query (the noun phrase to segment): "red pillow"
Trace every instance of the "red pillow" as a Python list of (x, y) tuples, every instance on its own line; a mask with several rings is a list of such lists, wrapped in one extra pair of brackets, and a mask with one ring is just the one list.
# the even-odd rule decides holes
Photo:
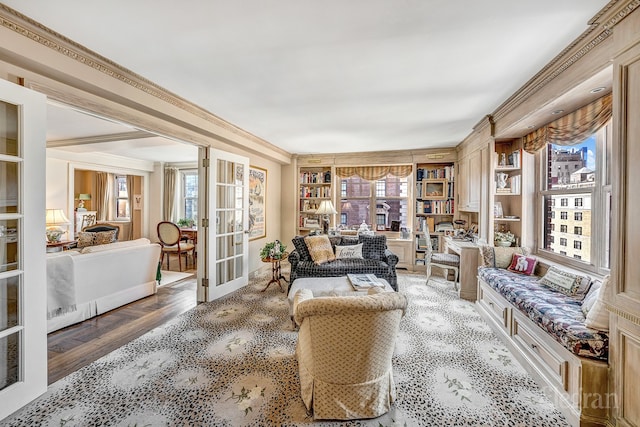
[(527, 275), (531, 275), (535, 268), (537, 262), (536, 258), (526, 256), (520, 254), (514, 253), (512, 257), (512, 261), (507, 270), (516, 273)]

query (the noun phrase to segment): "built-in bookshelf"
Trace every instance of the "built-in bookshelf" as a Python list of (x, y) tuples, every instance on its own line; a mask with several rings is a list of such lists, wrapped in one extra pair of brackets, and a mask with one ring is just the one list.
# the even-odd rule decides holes
[[(455, 166), (453, 162), (445, 163), (420, 163), (416, 164), (415, 209), (415, 260), (414, 265), (424, 265), (424, 260), (426, 249), (426, 245), (430, 244), (434, 251), (440, 251), (440, 237), (446, 230), (453, 229), (453, 220), (456, 209), (455, 202)], [(425, 236), (425, 230), (427, 226), (431, 240), (427, 242)]]
[(495, 149), (493, 161), (493, 187), (492, 191), (493, 199), (493, 235), (497, 232), (504, 232), (509, 231), (517, 237), (514, 245), (522, 245), (523, 233), (523, 217), (527, 215), (528, 208), (533, 202), (527, 197), (522, 196), (529, 192), (528, 188), (531, 183), (523, 182), (524, 176), (523, 171), (532, 161), (532, 156), (522, 151), (520, 138), (512, 140), (495, 141)]
[(330, 166), (300, 167), (299, 172), (298, 195), (298, 233), (302, 235), (307, 234), (311, 231), (321, 228), (321, 219), (315, 212), (318, 208), (322, 200), (331, 200), (332, 192), (332, 184), (333, 178)]

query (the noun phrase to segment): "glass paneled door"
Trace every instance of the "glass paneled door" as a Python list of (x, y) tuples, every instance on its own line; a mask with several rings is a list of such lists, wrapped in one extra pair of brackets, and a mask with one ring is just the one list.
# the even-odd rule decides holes
[(217, 150), (202, 147), (200, 151), (200, 168), (199, 173), (200, 181), (204, 184), (199, 187), (200, 192), (199, 217), (203, 219), (199, 221), (206, 239), (198, 239), (198, 301), (211, 301), (242, 287), (248, 283), (248, 202), (248, 174), (249, 164), (247, 158)]
[(46, 324), (47, 298), (45, 266), (45, 182), (46, 122), (46, 98), (42, 95), (0, 79), (0, 403), (0, 421), (47, 390), (47, 351)]

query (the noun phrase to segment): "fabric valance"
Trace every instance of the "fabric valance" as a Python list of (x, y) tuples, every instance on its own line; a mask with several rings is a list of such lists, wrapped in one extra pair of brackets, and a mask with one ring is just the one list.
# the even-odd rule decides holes
[(585, 139), (594, 133), (608, 122), (612, 115), (612, 95), (609, 94), (534, 131), (524, 137), (524, 149), (528, 152), (532, 154), (544, 147), (547, 143), (551, 143), (564, 146), (577, 144)]
[(348, 178), (354, 176), (358, 176), (363, 179), (373, 181), (382, 179), (389, 174), (401, 178), (411, 175), (412, 171), (412, 165), (389, 165), (385, 166), (372, 166), (350, 167), (340, 167), (336, 168), (336, 174), (341, 178)]

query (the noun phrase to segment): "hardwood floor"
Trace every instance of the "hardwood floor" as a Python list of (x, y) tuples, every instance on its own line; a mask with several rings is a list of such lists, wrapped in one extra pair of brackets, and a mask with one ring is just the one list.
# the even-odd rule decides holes
[[(160, 287), (156, 294), (131, 303), (89, 320), (53, 332), (48, 335), (48, 380), (50, 384), (94, 361), (154, 328), (196, 306), (196, 287), (195, 270), (185, 270), (194, 274), (192, 278)], [(178, 271), (178, 259), (171, 259), (171, 271)], [(167, 268), (165, 262), (162, 268)]]

